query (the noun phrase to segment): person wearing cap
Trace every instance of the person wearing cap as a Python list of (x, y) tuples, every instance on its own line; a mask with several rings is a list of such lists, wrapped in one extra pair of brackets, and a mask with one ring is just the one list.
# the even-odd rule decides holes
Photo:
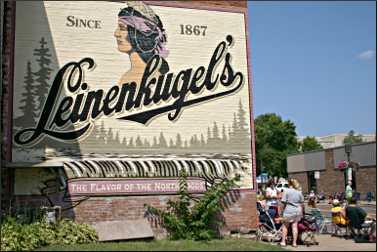
[(345, 215), (345, 209), (340, 206), (340, 203), (338, 199), (334, 199), (333, 202), (333, 208), (331, 209), (332, 215), (332, 223), (336, 225), (340, 225), (344, 226), (348, 224), (348, 221)]

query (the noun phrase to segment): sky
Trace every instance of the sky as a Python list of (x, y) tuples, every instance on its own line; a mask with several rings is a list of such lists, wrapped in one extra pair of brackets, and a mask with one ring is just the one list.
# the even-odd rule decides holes
[(275, 113), (281, 116), (283, 120), (291, 120), (296, 126), (296, 133), (300, 136), (323, 136), (338, 133), (346, 133), (351, 130), (363, 134), (376, 134), (376, 2), (335, 2), (293, 2), (249, 1), (248, 6), (248, 25), (250, 37), (251, 65), (253, 88), (254, 117), (266, 113)]

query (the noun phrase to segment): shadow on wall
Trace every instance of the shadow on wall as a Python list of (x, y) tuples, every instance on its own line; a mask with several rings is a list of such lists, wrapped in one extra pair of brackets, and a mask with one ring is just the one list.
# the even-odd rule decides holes
[[(47, 96), (56, 74), (65, 62), (58, 62), (56, 50), (54, 44), (54, 38), (50, 28), (49, 22), (43, 2), (32, 1), (30, 2), (16, 2), (16, 20), (15, 51), (13, 113), (13, 136), (21, 130), (28, 128), (35, 128), (40, 119)], [(51, 178), (46, 181), (37, 181), (43, 185), (40, 189), (42, 195), (31, 195), (27, 196), (19, 195), (14, 195), (14, 208), (22, 208), (24, 204), (37, 207), (42, 205), (47, 206), (62, 206), (63, 210), (62, 215), (65, 217), (75, 218), (72, 207), (76, 206), (70, 200), (66, 200), (65, 187), (66, 187), (64, 170), (63, 168), (45, 168), (52, 174)], [(16, 145), (13, 139), (13, 162), (29, 162), (35, 164), (47, 160), (48, 153), (52, 153), (52, 157), (57, 155), (61, 150), (68, 150), (78, 156), (82, 155), (78, 142), (64, 143), (46, 136), (31, 146)], [(65, 127), (65, 131), (70, 131), (75, 128), (70, 121)], [(23, 186), (17, 183), (17, 177), (15, 177), (15, 186)], [(42, 176), (34, 176), (36, 180), (40, 180)], [(64, 89), (61, 89), (61, 95), (64, 96)], [(28, 137), (25, 133), (23, 137)]]

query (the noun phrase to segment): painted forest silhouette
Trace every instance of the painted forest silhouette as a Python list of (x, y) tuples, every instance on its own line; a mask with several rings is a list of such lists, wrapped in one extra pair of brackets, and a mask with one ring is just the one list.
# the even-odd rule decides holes
[[(17, 130), (21, 128), (30, 128), (36, 125), (41, 113), (48, 95), (51, 84), (52, 64), (56, 64), (56, 60), (54, 60), (50, 49), (47, 45), (47, 40), (43, 37), (41, 37), (38, 47), (33, 50), (33, 59), (36, 66), (34, 70), (31, 60), (27, 61), (25, 74), (23, 83), (24, 91), (21, 95), (22, 97), (19, 101), (20, 106), (19, 107), (22, 115), (14, 118), (14, 130)], [(76, 143), (62, 143), (50, 138), (44, 138), (32, 147), (34, 149), (45, 149), (49, 147), (57, 149), (62, 147), (71, 149), (72, 151), (79, 152), (79, 145)], [(68, 128), (73, 128), (73, 125), (69, 125)]]
[(183, 139), (181, 134), (177, 133), (175, 138), (166, 138), (162, 131), (151, 139), (143, 138), (139, 135), (130, 137), (124, 137), (121, 139), (118, 132), (114, 132), (112, 128), (106, 129), (103, 120), (100, 126), (96, 125), (90, 134), (81, 144), (82, 150), (92, 147), (96, 143), (101, 143), (104, 149), (116, 150), (116, 153), (121, 153), (125, 154), (130, 153), (149, 154), (150, 152), (157, 151), (163, 153), (175, 153), (179, 154), (184, 153), (201, 152), (205, 151), (210, 152), (223, 152), (230, 153), (234, 152), (249, 153), (251, 148), (251, 140), (246, 117), (246, 113), (240, 99), (237, 113), (233, 113), (233, 122), (231, 126), (227, 126), (223, 124), (219, 127), (216, 121), (211, 126), (207, 128), (207, 133), (198, 135), (194, 134), (186, 140)]
[(50, 86), (51, 73), (52, 69), (50, 67), (51, 62), (51, 58), (50, 49), (46, 47), (47, 43), (43, 36), (39, 42), (40, 47), (33, 50), (33, 55), (36, 56), (36, 61), (38, 65), (38, 70), (34, 72), (31, 67), (31, 63), (32, 62), (28, 61), (26, 67), (26, 74), (24, 78), (25, 90), (22, 94), (22, 98), (20, 101), (20, 109), (23, 115), (15, 118), (14, 122), (16, 127), (30, 127), (35, 125), (47, 96)]

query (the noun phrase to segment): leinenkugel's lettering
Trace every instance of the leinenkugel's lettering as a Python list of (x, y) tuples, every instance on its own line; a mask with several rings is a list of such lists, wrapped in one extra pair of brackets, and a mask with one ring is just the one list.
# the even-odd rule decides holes
[[(84, 68), (89, 70), (94, 68), (96, 62), (91, 58), (85, 58), (77, 62), (70, 62), (63, 66), (57, 74), (50, 89), (39, 119), (35, 128), (28, 128), (18, 131), (14, 138), (16, 144), (23, 145), (32, 145), (46, 135), (65, 141), (78, 139), (90, 131), (94, 125), (94, 121), (101, 116), (115, 116), (119, 119), (133, 121), (145, 124), (153, 118), (159, 115), (170, 112), (168, 116), (169, 120), (175, 120), (180, 114), (183, 108), (194, 104), (224, 96), (238, 91), (244, 82), (244, 75), (240, 72), (235, 72), (231, 64), (231, 56), (227, 49), (232, 46), (233, 38), (229, 34), (224, 41), (220, 42), (213, 53), (207, 69), (202, 65), (195, 70), (191, 68), (180, 71), (177, 75), (169, 73), (155, 77), (159, 69), (161, 58), (156, 54), (147, 64), (139, 87), (135, 82), (125, 83), (120, 86), (113, 86), (106, 93), (101, 89), (89, 91), (88, 84), (84, 82)], [(173, 103), (153, 109), (134, 114), (124, 115), (127, 111), (152, 104), (158, 104), (162, 101), (166, 102), (174, 97)], [(186, 100), (187, 94), (199, 94), (203, 89), (213, 92), (208, 95)], [(70, 131), (63, 131), (68, 122), (78, 125), (78, 129)], [(58, 103), (62, 87), (66, 87), (68, 94)], [(218, 83), (229, 89), (225, 91), (215, 93)], [(222, 71), (217, 74), (215, 68), (224, 60)]]

